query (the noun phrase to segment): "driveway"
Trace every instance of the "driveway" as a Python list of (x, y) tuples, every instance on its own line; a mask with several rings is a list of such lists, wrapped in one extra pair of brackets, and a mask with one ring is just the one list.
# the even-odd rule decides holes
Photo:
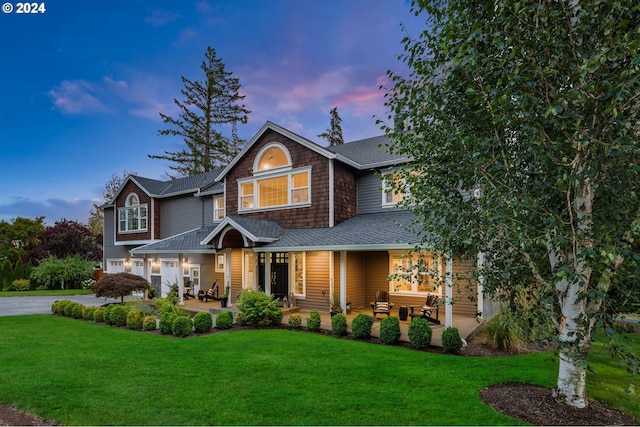
[(50, 296), (0, 297), (0, 316), (11, 316), (35, 314), (52, 314), (51, 307), (53, 303), (57, 300), (67, 299), (73, 301), (78, 302), (86, 306), (98, 306), (113, 302), (118, 303), (121, 299), (105, 298), (98, 298), (92, 294), (87, 295)]

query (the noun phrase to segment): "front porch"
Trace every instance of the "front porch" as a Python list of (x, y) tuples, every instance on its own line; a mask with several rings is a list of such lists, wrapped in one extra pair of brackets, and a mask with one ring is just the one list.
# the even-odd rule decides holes
[[(228, 307), (222, 308), (219, 301), (204, 302), (191, 298), (184, 301), (184, 308), (193, 311), (203, 311), (208, 312), (214, 315), (222, 311), (230, 311), (235, 314), (238, 310), (234, 307)], [(482, 324), (475, 318), (470, 316), (454, 315), (453, 316), (453, 326), (457, 327), (462, 338), (466, 339)], [(442, 312), (440, 318), (442, 325), (430, 323), (433, 332), (431, 345), (441, 347), (441, 335), (445, 328)], [(293, 308), (283, 308), (284, 315), (282, 323), (288, 326), (289, 315), (298, 311), (302, 316), (303, 320), (303, 326), (306, 326), (306, 320), (310, 312), (301, 310), (297, 307)], [(353, 310), (347, 316), (348, 326), (349, 324), (348, 332), (351, 333), (350, 326), (354, 317), (361, 312), (372, 316), (372, 310), (362, 306), (361, 308)], [(400, 320), (401, 336), (400, 341), (409, 342), (408, 334), (408, 329), (411, 319), (410, 317), (405, 321)], [(329, 313), (320, 312), (322, 329), (331, 330), (331, 317)], [(372, 337), (379, 337), (380, 327), (380, 322), (386, 315), (378, 315), (372, 326)], [(398, 316), (398, 308), (392, 310), (392, 316)]]

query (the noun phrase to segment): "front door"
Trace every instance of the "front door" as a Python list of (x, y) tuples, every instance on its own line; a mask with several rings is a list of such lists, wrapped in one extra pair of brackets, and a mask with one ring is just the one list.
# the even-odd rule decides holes
[(288, 277), (289, 273), (288, 258), (288, 252), (276, 252), (274, 253), (260, 253), (259, 260), (259, 286), (260, 290), (265, 290), (265, 278), (267, 257), (269, 264), (269, 292), (278, 298), (282, 298), (288, 295)]

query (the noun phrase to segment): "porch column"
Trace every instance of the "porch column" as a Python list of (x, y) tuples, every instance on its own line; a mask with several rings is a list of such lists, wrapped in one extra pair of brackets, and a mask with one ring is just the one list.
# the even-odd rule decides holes
[(264, 277), (265, 288), (264, 290), (267, 295), (271, 295), (271, 252), (265, 252), (265, 270), (264, 268), (265, 279)]
[(453, 326), (452, 313), (452, 309), (453, 293), (452, 289), (453, 283), (453, 262), (452, 257), (446, 255), (445, 290), (445, 327), (449, 327)]
[[(148, 263), (148, 256), (146, 253), (143, 258), (143, 277), (151, 284), (151, 280), (149, 272)], [(148, 301), (148, 290), (145, 290), (143, 299)]]
[(183, 261), (184, 263), (183, 254), (179, 252), (178, 257), (178, 274), (177, 278), (178, 284), (179, 290), (178, 288), (179, 296), (179, 303), (180, 305), (184, 305), (183, 295), (184, 291), (183, 274)]
[(347, 314), (347, 299), (346, 286), (347, 278), (346, 280), (347, 262), (347, 252), (343, 250), (344, 251), (340, 251), (340, 300), (341, 306), (343, 313)]

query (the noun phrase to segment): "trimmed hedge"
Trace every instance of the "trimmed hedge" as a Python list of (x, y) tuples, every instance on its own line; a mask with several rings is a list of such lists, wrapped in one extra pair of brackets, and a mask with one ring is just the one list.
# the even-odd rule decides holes
[(314, 310), (310, 312), (308, 317), (307, 320), (307, 330), (315, 332), (320, 330), (321, 324), (321, 318), (319, 312)]
[(289, 328), (292, 329), (300, 329), (302, 325), (302, 318), (301, 314), (297, 313), (292, 313), (289, 317), (288, 322)]
[(96, 308), (95, 306), (87, 306), (89, 307), (85, 307), (82, 314), (83, 314), (83, 319), (89, 321), (93, 321), (94, 319), (94, 315)]
[(151, 331), (156, 330), (157, 326), (157, 320), (156, 316), (152, 315), (149, 315), (144, 317), (143, 322), (143, 330), (146, 331)]
[(193, 330), (193, 324), (191, 318), (186, 316), (178, 316), (174, 318), (172, 326), (172, 331), (174, 336), (185, 337), (191, 334)]
[(442, 336), (442, 346), (444, 351), (450, 353), (458, 353), (462, 347), (463, 343), (459, 333), (458, 329), (454, 327), (448, 327), (443, 331)]
[(134, 309), (129, 311), (126, 317), (126, 324), (127, 328), (134, 330), (141, 330), (143, 326), (144, 314), (140, 309)]
[(216, 328), (221, 329), (228, 329), (232, 327), (233, 323), (233, 316), (231, 312), (229, 311), (222, 311), (216, 315)]
[(210, 313), (206, 312), (198, 312), (194, 317), (193, 321), (194, 325), (195, 332), (202, 333), (210, 331), (212, 327), (213, 323), (212, 317)]
[(163, 313), (160, 318), (159, 325), (159, 329), (161, 334), (172, 334), (173, 330), (173, 324), (174, 318), (177, 316), (172, 313), (166, 312), (168, 313)]
[(408, 336), (411, 343), (414, 347), (419, 348), (426, 348), (430, 345), (432, 338), (432, 330), (427, 319), (421, 318), (414, 318), (410, 324), (408, 328)]
[(105, 308), (101, 306), (99, 308), (98, 306), (94, 312), (94, 319), (93, 317), (94, 322), (99, 323), (104, 323), (105, 321), (104, 312), (105, 314)]
[(394, 316), (390, 316), (383, 319), (380, 324), (380, 338), (385, 344), (390, 345), (394, 344), (400, 339), (401, 335), (401, 331), (398, 317)]
[(345, 313), (339, 313), (334, 315), (331, 319), (332, 333), (339, 336), (346, 335), (347, 331), (347, 321)]
[(364, 313), (360, 313), (353, 319), (351, 327), (353, 336), (357, 338), (365, 339), (370, 338), (371, 334), (372, 326), (374, 322), (373, 316)]
[(127, 322), (127, 311), (125, 307), (121, 305), (114, 305), (112, 309), (110, 310), (109, 314), (109, 318), (112, 325), (117, 327), (126, 326)]

